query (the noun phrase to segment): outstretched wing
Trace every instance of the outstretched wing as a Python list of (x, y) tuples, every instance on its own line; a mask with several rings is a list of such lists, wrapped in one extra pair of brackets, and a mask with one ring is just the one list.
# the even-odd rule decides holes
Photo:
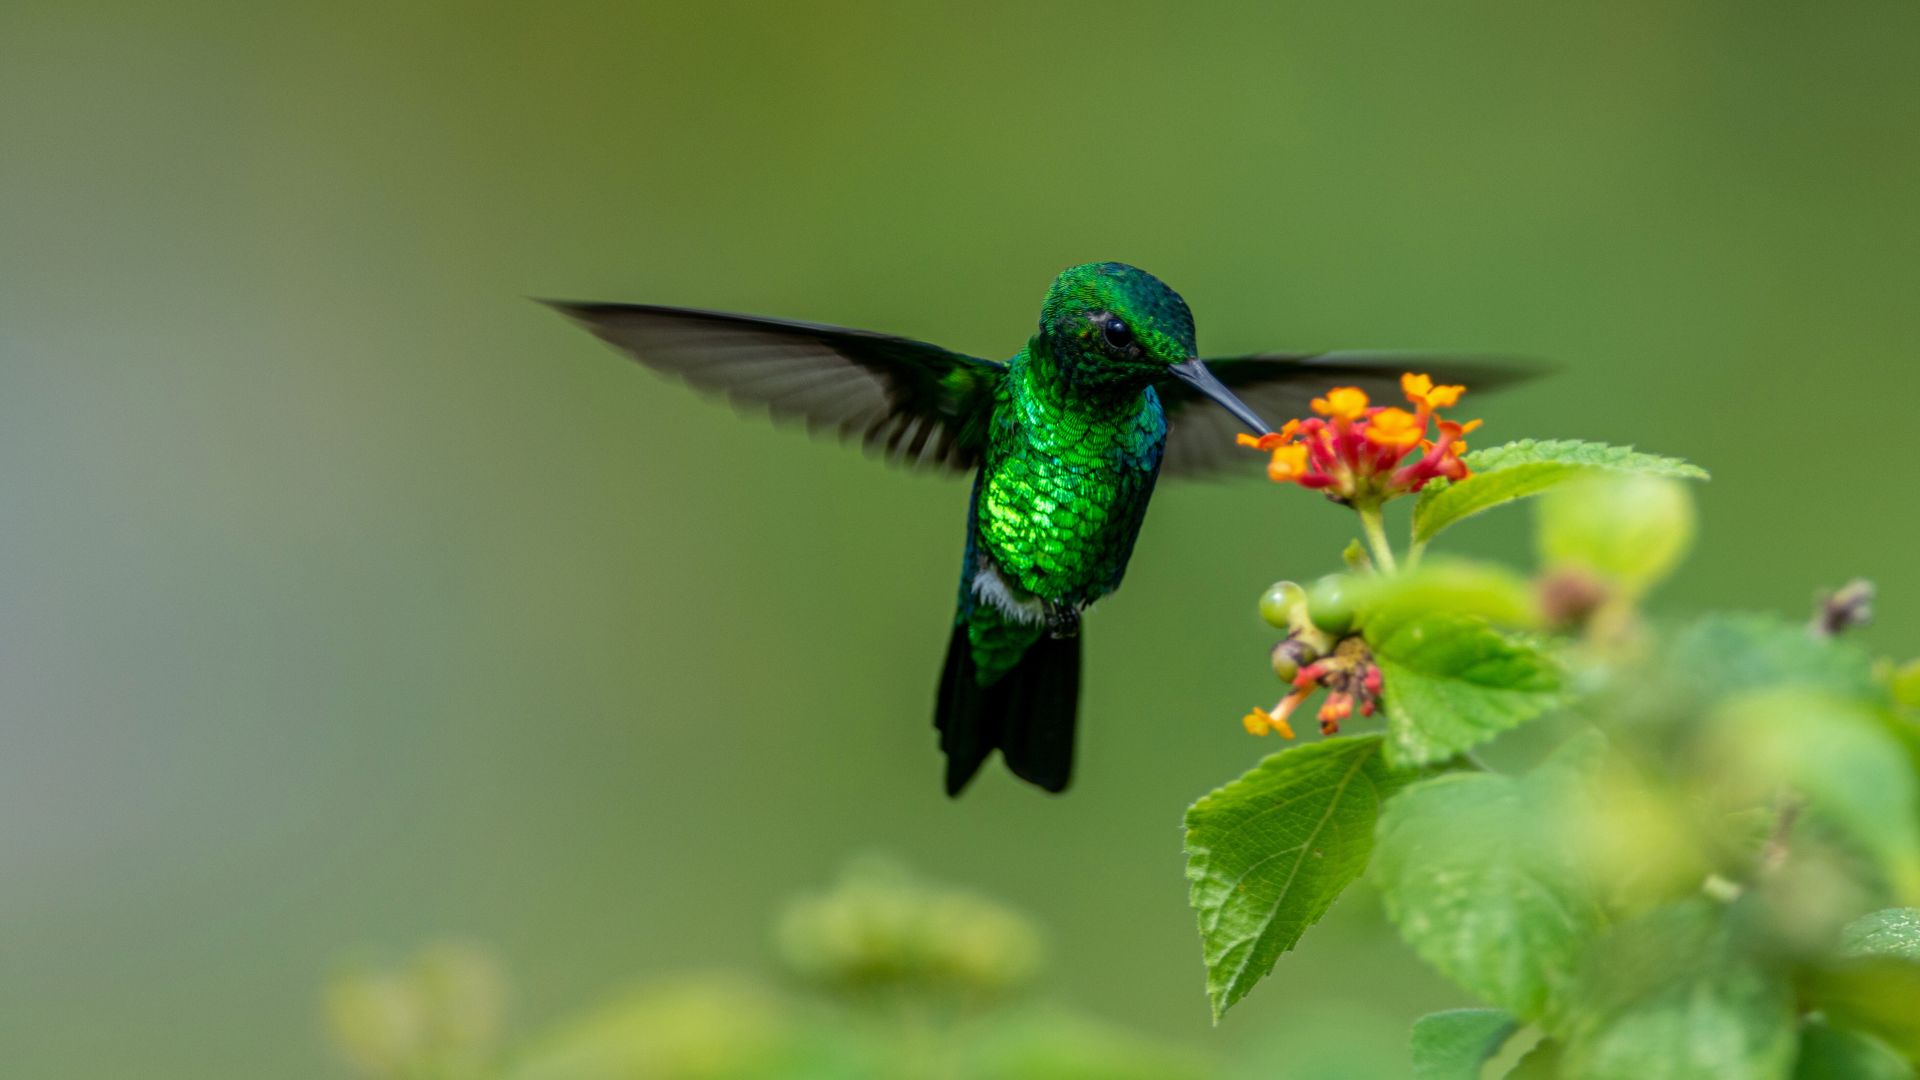
[(927, 343), (868, 331), (701, 310), (634, 304), (546, 302), (638, 362), (741, 405), (765, 407), (776, 419), (799, 419), (813, 432), (830, 430), (898, 463), (960, 471), (975, 467), (984, 448), (995, 391), (1005, 365), (958, 354)]
[[(1438, 384), (1465, 383), (1470, 393), (1494, 389), (1521, 381), (1537, 373), (1520, 362), (1497, 358), (1382, 352), (1339, 352), (1316, 355), (1264, 354), (1203, 360), (1209, 370), (1265, 421), (1278, 427), (1288, 420), (1309, 415), (1309, 401), (1336, 386), (1358, 386), (1377, 402), (1400, 403), (1399, 376), (1408, 370), (1429, 373)], [(1236, 448), (1235, 437), (1246, 426), (1185, 383), (1171, 379), (1155, 385), (1167, 412), (1169, 431), (1162, 473), (1169, 475), (1200, 476), (1245, 461), (1245, 451)]]

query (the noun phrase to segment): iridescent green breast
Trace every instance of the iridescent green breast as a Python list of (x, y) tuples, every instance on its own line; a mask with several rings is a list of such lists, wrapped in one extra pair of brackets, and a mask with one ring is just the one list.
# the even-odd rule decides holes
[(1066, 401), (1035, 384), (1031, 373), (1017, 358), (996, 406), (976, 507), (980, 546), (993, 559), (1006, 581), (1027, 594), (1055, 603), (1086, 604), (1118, 587), (1142, 521), (1165, 445), (1166, 423), (1158, 397), (1151, 388), (1106, 402)]

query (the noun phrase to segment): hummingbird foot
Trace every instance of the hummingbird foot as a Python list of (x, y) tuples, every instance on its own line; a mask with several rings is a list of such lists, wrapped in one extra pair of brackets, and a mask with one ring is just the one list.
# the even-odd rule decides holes
[(1054, 639), (1063, 639), (1077, 636), (1080, 620), (1081, 610), (1077, 604), (1044, 601), (1045, 622), (1050, 637)]

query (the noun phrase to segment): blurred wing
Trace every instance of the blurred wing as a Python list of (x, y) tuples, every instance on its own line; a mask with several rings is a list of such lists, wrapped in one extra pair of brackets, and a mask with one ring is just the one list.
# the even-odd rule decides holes
[[(1210, 371), (1263, 419), (1277, 428), (1288, 420), (1309, 415), (1311, 399), (1336, 386), (1358, 386), (1377, 403), (1400, 403), (1399, 375), (1409, 370), (1430, 373), (1437, 384), (1466, 384), (1469, 395), (1510, 385), (1538, 374), (1538, 367), (1511, 359), (1384, 352), (1339, 352), (1316, 355), (1264, 354), (1203, 360)], [(1169, 432), (1162, 473), (1198, 477), (1247, 460), (1248, 451), (1235, 445), (1235, 437), (1245, 426), (1187, 384), (1170, 379), (1155, 386), (1167, 411)]]
[(857, 439), (868, 449), (908, 466), (968, 470), (977, 464), (986, 439), (995, 390), (1005, 366), (913, 340), (867, 331), (700, 310), (632, 304), (547, 302), (639, 363), (742, 406), (763, 406), (777, 419), (799, 419), (813, 432), (831, 430), (844, 439)]

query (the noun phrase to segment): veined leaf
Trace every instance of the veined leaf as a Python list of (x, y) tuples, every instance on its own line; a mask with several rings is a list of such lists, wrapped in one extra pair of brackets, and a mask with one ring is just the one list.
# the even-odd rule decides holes
[(1519, 1025), (1508, 1013), (1493, 1009), (1459, 1009), (1430, 1014), (1415, 1021), (1411, 1041), (1414, 1080), (1478, 1080), (1482, 1065), (1497, 1053)]
[(1413, 515), (1415, 541), (1424, 543), (1453, 523), (1492, 507), (1533, 495), (1570, 480), (1597, 473), (1608, 472), (1706, 480), (1707, 472), (1682, 460), (1636, 452), (1630, 448), (1573, 440), (1523, 440), (1470, 453), (1464, 459), (1473, 474), (1458, 482), (1435, 481), (1424, 488), (1416, 502)]
[(1265, 976), (1367, 864), (1381, 803), (1414, 776), (1394, 773), (1385, 764), (1380, 736), (1329, 739), (1288, 749), (1267, 758), (1247, 774), (1197, 801), (1186, 813), (1185, 845), (1191, 904), (1198, 916), (1211, 1003), (1216, 1020)]
[(1883, 956), (1920, 962), (1920, 908), (1889, 908), (1862, 916), (1842, 930), (1841, 954), (1850, 957)]
[(1371, 878), (1381, 892), (1388, 915), (1410, 946), (1425, 960), (1467, 990), (1525, 1020), (1545, 1018), (1562, 982), (1602, 925), (1602, 913), (1565, 840), (1559, 813), (1563, 770), (1555, 769), (1537, 783), (1489, 773), (1456, 773), (1422, 781), (1403, 792), (1383, 813)]
[(1400, 767), (1441, 761), (1537, 716), (1558, 702), (1561, 680), (1559, 667), (1537, 650), (1496, 631), (1482, 619), (1446, 610), (1425, 610), (1412, 605), (1399, 605), (1372, 613), (1361, 629), (1382, 675), (1391, 764)]
[(1725, 908), (1700, 898), (1655, 911), (1597, 940), (1570, 991), (1563, 1022), (1567, 1046), (1564, 1063), (1565, 1074), (1590, 1080), (1781, 1080), (1791, 1074), (1797, 1050), (1795, 997), (1786, 980), (1736, 948), (1724, 924)]
[(1813, 997), (1841, 1023), (1870, 1032), (1894, 1045), (1916, 1065), (1920, 1065), (1920, 984), (1920, 908), (1889, 908), (1860, 917), (1842, 930), (1840, 951), (1846, 962), (1816, 972), (1807, 982)]

